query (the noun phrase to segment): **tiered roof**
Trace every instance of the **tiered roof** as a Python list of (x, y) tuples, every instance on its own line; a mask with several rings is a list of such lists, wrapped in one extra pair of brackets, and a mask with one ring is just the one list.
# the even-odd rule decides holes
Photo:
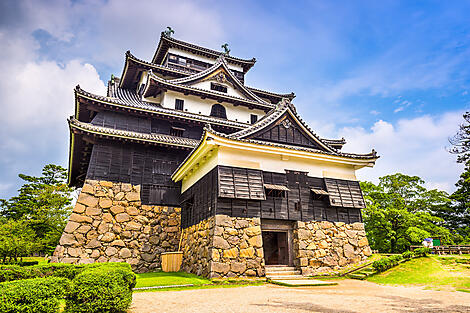
[[(359, 155), (343, 154), (337, 151), (345, 144), (344, 139), (338, 140), (322, 139), (313, 133), (297, 114), (294, 107), (290, 102), (296, 95), (292, 94), (278, 94), (249, 87), (240, 82), (229, 68), (229, 63), (242, 66), (245, 72), (254, 65), (255, 59), (245, 60), (226, 55), (220, 52), (185, 43), (162, 34), (161, 41), (152, 62), (147, 62), (134, 57), (128, 50), (122, 79), (113, 77), (108, 84), (107, 97), (85, 91), (78, 86), (75, 89), (75, 115), (68, 120), (71, 136), (69, 175), (69, 183), (73, 185), (79, 184), (79, 177), (85, 176), (90, 156), (93, 138), (98, 138), (172, 147), (189, 150), (201, 144), (198, 140), (161, 134), (147, 133), (131, 130), (122, 130), (104, 126), (91, 125), (91, 121), (98, 111), (118, 111), (129, 114), (166, 119), (182, 122), (190, 122), (201, 125), (208, 125), (208, 131), (228, 139), (281, 147), (287, 146), (279, 143), (270, 143), (250, 138), (252, 134), (270, 125), (278, 118), (287, 112), (296, 120), (325, 151), (321, 152), (359, 158)], [(146, 87), (143, 95), (151, 95), (159, 90), (173, 90), (185, 94), (191, 94), (201, 97), (264, 110), (269, 113), (253, 125), (221, 118), (197, 114), (164, 107), (157, 103), (147, 101), (136, 92), (138, 74), (143, 70), (148, 71)], [(198, 73), (182, 71), (156, 64), (168, 50), (170, 46), (215, 59), (215, 63), (209, 68)], [(228, 82), (246, 98), (242, 98), (211, 90), (196, 88), (194, 84), (223, 72)], [(212, 130), (211, 125), (225, 130), (229, 135)], [(288, 149), (309, 149), (305, 147), (291, 147), (287, 145)]]

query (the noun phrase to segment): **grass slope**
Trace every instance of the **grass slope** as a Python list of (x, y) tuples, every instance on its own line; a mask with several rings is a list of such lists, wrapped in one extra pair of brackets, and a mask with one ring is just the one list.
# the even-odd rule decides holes
[(468, 265), (470, 264), (470, 256), (455, 256), (443, 257), (435, 256), (413, 259), (387, 271), (380, 274), (369, 277), (367, 280), (372, 282), (384, 284), (407, 285), (420, 285), (440, 289), (449, 289), (463, 291), (470, 291), (470, 269)]
[(137, 274), (137, 281), (136, 288), (144, 287), (159, 286), (182, 285), (190, 284), (197, 285), (211, 284), (210, 280), (192, 274), (180, 272), (150, 272), (148, 273)]

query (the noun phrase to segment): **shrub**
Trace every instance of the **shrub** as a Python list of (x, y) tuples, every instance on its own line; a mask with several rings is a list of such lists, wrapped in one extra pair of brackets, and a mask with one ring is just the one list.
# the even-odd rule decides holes
[(49, 278), (45, 278), (27, 279), (9, 282), (0, 283), (0, 312), (17, 313), (21, 313), (25, 312), (32, 313), (41, 313), (58, 312), (60, 299), (70, 290), (70, 282), (68, 279), (56, 277), (51, 277)]
[(418, 248), (413, 251), (416, 256), (424, 257), (431, 253), (432, 249), (427, 247), (422, 247)]
[(125, 312), (130, 305), (132, 298), (132, 290), (136, 283), (136, 277), (128, 264), (121, 266), (110, 265), (94, 266), (90, 266), (75, 277), (72, 282), (73, 292), (68, 295), (66, 299), (66, 311), (71, 313), (80, 312)]
[(47, 277), (51, 276), (58, 277), (62, 277), (72, 279), (80, 272), (84, 269), (84, 265), (61, 264), (55, 263), (42, 265), (28, 266), (22, 267), (18, 265), (6, 265), (0, 266), (0, 282), (3, 282), (16, 280), (34, 278)]
[(406, 252), (402, 253), (403, 258), (406, 259), (411, 259), (414, 255), (415, 254), (411, 251), (404, 251)]
[(373, 262), (372, 267), (378, 272), (382, 272), (395, 266), (403, 259), (403, 255), (392, 255), (392, 256), (378, 260)]

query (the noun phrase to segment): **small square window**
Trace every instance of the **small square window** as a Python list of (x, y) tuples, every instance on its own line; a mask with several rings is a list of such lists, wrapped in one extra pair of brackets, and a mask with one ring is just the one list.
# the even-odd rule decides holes
[(257, 122), (258, 118), (258, 116), (254, 114), (251, 114), (250, 117), (251, 124), (253, 124)]
[(175, 109), (178, 110), (183, 111), (184, 107), (184, 100), (180, 99), (175, 99)]
[(211, 83), (211, 90), (219, 91), (220, 92), (227, 93), (227, 87), (219, 84)]
[(170, 130), (170, 135), (173, 136), (179, 137), (183, 137), (184, 130), (183, 128), (175, 127), (171, 127)]

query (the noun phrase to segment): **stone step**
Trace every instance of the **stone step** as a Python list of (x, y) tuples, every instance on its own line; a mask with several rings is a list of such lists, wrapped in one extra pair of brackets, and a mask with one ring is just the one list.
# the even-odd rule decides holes
[(312, 279), (300, 279), (296, 280), (286, 279), (280, 279), (278, 280), (271, 280), (271, 283), (277, 284), (279, 285), (291, 287), (312, 286), (326, 286), (337, 285), (337, 283), (335, 282), (327, 281), (323, 281)]
[(266, 270), (266, 276), (271, 275), (277, 276), (286, 275), (299, 275), (302, 273), (298, 270), (286, 271), (270, 271)]
[(265, 271), (268, 272), (275, 272), (290, 271), (294, 271), (295, 269), (295, 267), (283, 266), (265, 266)]
[(305, 277), (301, 275), (266, 275), (266, 279), (267, 278), (271, 280), (292, 280), (305, 279)]
[(363, 280), (369, 276), (365, 274), (355, 273), (350, 273), (352, 274), (348, 274), (347, 277), (353, 279)]

